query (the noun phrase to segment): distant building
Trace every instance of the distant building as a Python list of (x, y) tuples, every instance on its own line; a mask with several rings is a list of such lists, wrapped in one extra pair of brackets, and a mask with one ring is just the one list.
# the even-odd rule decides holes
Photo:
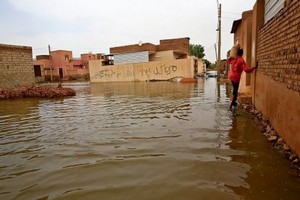
[(168, 80), (177, 77), (193, 79), (197, 75), (199, 71), (203, 72), (203, 63), (201, 59), (199, 60), (194, 57), (189, 57), (189, 38), (183, 38), (160, 40), (160, 45), (156, 45), (149, 43), (143, 43), (141, 42), (137, 44), (114, 47), (110, 48), (110, 55), (102, 59), (102, 61), (90, 61), (90, 70), (91, 82), (137, 81)]
[(73, 51), (63, 50), (50, 51), (50, 57), (47, 55), (40, 55), (36, 56), (36, 60), (33, 62), (36, 69), (40, 68), (44, 72), (43, 74), (47, 80), (51, 80), (51, 76), (53, 80), (67, 80), (81, 78), (89, 78), (89, 60), (93, 60), (100, 59), (100, 54), (95, 54), (89, 53), (81, 54), (81, 58), (73, 58)]

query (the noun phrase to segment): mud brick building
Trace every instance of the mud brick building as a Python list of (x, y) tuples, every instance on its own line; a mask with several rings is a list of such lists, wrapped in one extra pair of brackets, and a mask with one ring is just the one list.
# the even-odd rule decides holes
[(246, 49), (244, 57), (248, 64), (254, 67), (257, 60), (260, 68), (251, 76), (251, 83), (249, 84), (249, 79), (243, 80), (244, 83), (248, 83), (248, 87), (243, 92), (250, 96), (254, 105), (271, 123), (273, 127), (291, 148), (295, 152), (300, 156), (300, 114), (300, 52), (300, 0), (257, 0), (252, 11), (248, 11), (244, 12), (241, 19), (234, 21), (233, 26), (235, 42), (239, 40)]
[(287, 87), (287, 88), (296, 92), (300, 92), (300, 20), (300, 2), (295, 0), (290, 0), (285, 2), (285, 7), (271, 20), (259, 31), (258, 42), (258, 55), (257, 59), (260, 61), (261, 65), (260, 70), (263, 75), (267, 76), (277, 83), (280, 83)]
[(0, 44), (0, 88), (18, 87), (27, 85), (31, 85), (35, 82), (35, 78), (33, 66), (32, 55), (32, 47), (24, 46), (18, 46), (12, 45)]
[[(300, 154), (300, 114), (300, 105), (299, 107), (300, 99), (300, 0), (287, 0), (282, 3), (282, 9), (269, 20), (265, 18), (263, 26), (258, 30), (257, 37), (257, 59), (259, 62), (259, 70), (256, 78), (255, 89), (253, 92), (255, 106), (267, 116), (272, 123), (273, 127), (278, 131), (280, 135), (299, 156)], [(260, 9), (259, 7), (261, 3), (258, 0), (256, 9)]]

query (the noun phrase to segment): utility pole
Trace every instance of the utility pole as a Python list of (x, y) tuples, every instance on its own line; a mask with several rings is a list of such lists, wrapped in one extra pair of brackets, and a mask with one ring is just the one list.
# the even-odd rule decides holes
[(218, 57), (217, 72), (217, 78), (219, 81), (220, 77), (220, 73), (221, 59), (221, 4), (218, 4)]
[(216, 42), (214, 45), (215, 51), (216, 61), (218, 61), (218, 55), (217, 51)]
[(49, 58), (50, 68), (50, 77), (51, 83), (53, 80), (52, 72), (53, 74), (52, 70), (53, 71), (52, 67), (51, 58), (51, 54), (50, 45), (48, 45)]

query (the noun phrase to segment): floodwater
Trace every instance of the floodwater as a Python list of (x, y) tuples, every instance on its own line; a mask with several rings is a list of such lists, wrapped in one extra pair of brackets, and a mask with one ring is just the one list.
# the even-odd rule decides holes
[(215, 200), (254, 199), (286, 200), (300, 199), (300, 181), (295, 172), (280, 152), (276, 151), (268, 143), (251, 117), (241, 110), (236, 110), (234, 115), (228, 110), (229, 102), (225, 86), (221, 86), (220, 91), (216, 90), (216, 80), (212, 78), (193, 83), (149, 82), (96, 84), (76, 86), (77, 96), (63, 99), (20, 99), (0, 101), (0, 199), (41, 200), (53, 199), (154, 200), (189, 200), (210, 199)]

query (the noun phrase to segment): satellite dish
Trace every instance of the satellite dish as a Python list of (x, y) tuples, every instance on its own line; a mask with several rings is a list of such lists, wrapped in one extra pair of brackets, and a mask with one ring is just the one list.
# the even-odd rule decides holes
[(142, 46), (142, 41), (139, 41), (138, 45), (141, 46)]

